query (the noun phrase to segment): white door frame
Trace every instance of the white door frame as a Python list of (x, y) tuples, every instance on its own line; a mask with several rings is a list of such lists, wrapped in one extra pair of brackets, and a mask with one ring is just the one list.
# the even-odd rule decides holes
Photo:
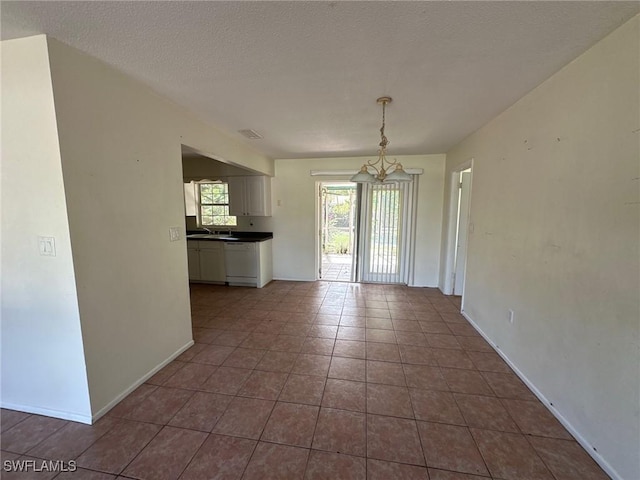
[(469, 214), (470, 204), (469, 200), (471, 176), (471, 170), (464, 170), (459, 175), (459, 202), (457, 228), (457, 235), (455, 260), (453, 282), (453, 294), (459, 296), (463, 296), (464, 291), (466, 264), (469, 229)]
[[(322, 250), (322, 231), (323, 223), (321, 219), (322, 209), (322, 186), (326, 184), (333, 184), (356, 185), (347, 178), (332, 178), (325, 180), (319, 180), (315, 182), (315, 232), (315, 280), (322, 280), (321, 275), (323, 253)], [(352, 260), (352, 273), (349, 282), (355, 282), (354, 274), (355, 274), (354, 262)], [(352, 253), (353, 259), (357, 258), (357, 249), (354, 244)], [(358, 228), (356, 225), (354, 243), (358, 234)]]
[(320, 274), (322, 265), (322, 255), (321, 232), (322, 224), (320, 218), (322, 208), (321, 193), (322, 181), (315, 181), (315, 201), (316, 205), (315, 212), (315, 253), (315, 280), (321, 280)]
[(453, 295), (455, 264), (455, 258), (457, 246), (456, 243), (456, 235), (458, 220), (459, 196), (459, 190), (458, 185), (460, 176), (460, 172), (471, 168), (471, 180), (469, 190), (469, 204), (471, 207), (471, 194), (473, 182), (473, 167), (474, 159), (472, 158), (457, 167), (451, 172), (450, 181), (450, 193), (447, 236), (445, 262), (445, 267), (442, 291), (446, 295)]

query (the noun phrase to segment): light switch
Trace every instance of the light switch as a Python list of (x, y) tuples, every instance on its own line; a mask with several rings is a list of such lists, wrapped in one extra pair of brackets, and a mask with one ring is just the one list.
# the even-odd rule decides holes
[(48, 237), (38, 236), (39, 252), (41, 256), (56, 256), (55, 241), (55, 237)]
[(180, 239), (180, 228), (178, 227), (170, 227), (170, 241), (172, 242), (181, 240)]

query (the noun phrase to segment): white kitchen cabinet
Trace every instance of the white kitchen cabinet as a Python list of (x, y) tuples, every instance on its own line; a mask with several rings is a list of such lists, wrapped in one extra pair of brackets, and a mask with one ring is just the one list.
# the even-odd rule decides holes
[(200, 260), (199, 241), (191, 241), (187, 240), (188, 268), (189, 280), (194, 281), (200, 280)]
[(200, 272), (201, 280), (213, 282), (226, 282), (226, 277), (224, 251), (224, 245), (222, 242), (206, 241), (199, 241), (200, 247)]
[(208, 241), (200, 241), (188, 240), (187, 245), (189, 276), (189, 280), (196, 281), (222, 283), (226, 282), (226, 277), (224, 253), (224, 245), (222, 242)]
[(229, 207), (230, 215), (239, 216), (271, 216), (271, 177), (265, 176), (237, 176), (228, 178), (229, 194)]
[(196, 183), (192, 181), (193, 182), (188, 183), (184, 183), (185, 212), (185, 216), (197, 216), (197, 202), (196, 198), (197, 194), (197, 188)]

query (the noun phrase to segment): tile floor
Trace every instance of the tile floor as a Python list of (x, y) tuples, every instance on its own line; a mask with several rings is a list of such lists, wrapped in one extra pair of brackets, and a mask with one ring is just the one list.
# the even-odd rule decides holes
[(77, 460), (78, 472), (29, 475), (3, 472), (2, 478), (111, 479), (116, 478), (163, 479), (397, 479), (470, 480), (483, 478), (581, 480), (608, 478), (458, 312), (458, 299), (444, 296), (434, 289), (321, 282), (304, 283), (274, 282), (263, 289), (253, 289), (192, 285), (192, 305), (195, 345), (138, 388), (93, 426), (6, 410), (2, 410), (2, 460), (25, 459)]

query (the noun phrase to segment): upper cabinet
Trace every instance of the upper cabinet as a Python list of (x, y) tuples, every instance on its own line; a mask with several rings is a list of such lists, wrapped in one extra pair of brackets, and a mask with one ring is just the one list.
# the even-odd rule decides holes
[(197, 211), (197, 203), (196, 198), (197, 192), (196, 183), (192, 181), (188, 183), (184, 183), (185, 212), (185, 216), (196, 216), (198, 212)]
[(228, 177), (229, 195), (229, 211), (230, 215), (241, 216), (271, 216), (271, 177), (267, 176), (235, 176), (233, 177)]

